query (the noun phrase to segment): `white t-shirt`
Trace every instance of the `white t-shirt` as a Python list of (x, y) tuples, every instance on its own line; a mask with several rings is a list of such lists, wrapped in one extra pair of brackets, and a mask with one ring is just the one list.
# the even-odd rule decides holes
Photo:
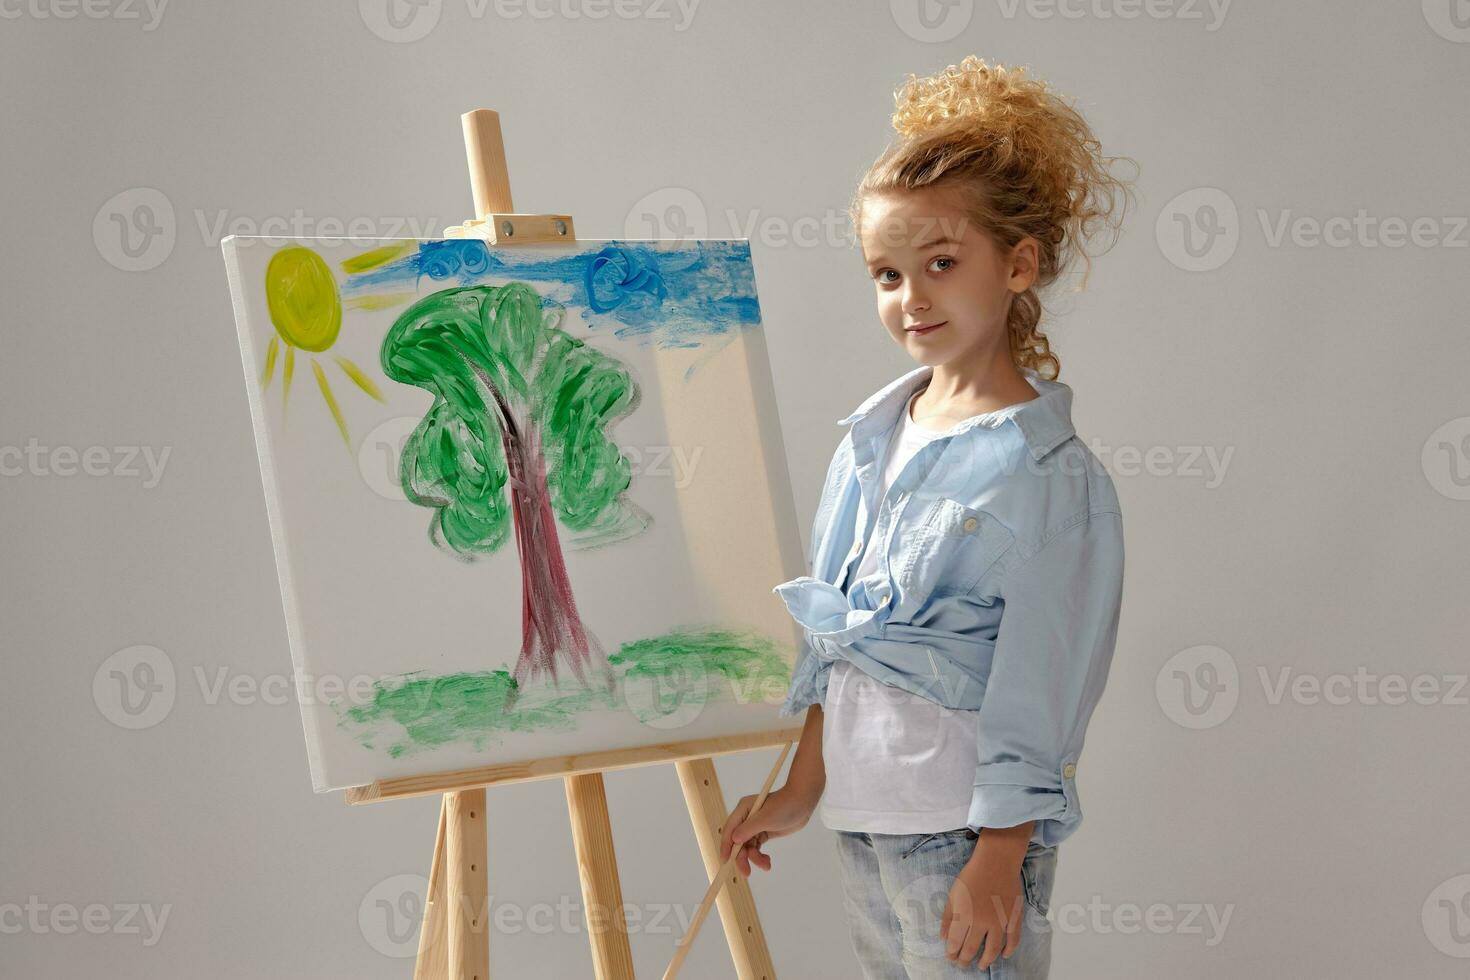
[[(963, 828), (967, 823), (978, 759), (976, 711), (947, 708), (906, 690), (882, 683), (841, 657), (832, 663), (824, 706), (823, 747), (826, 782), (819, 815), (827, 829), (893, 834), (931, 833)], [(912, 396), (890, 441), (877, 496), (880, 500), (897, 475), (918, 450), (942, 433), (929, 431), (912, 422)], [(874, 535), (852, 575), (848, 593), (863, 578), (876, 574), (881, 541)], [(857, 533), (865, 531), (866, 517), (862, 505), (858, 506)]]

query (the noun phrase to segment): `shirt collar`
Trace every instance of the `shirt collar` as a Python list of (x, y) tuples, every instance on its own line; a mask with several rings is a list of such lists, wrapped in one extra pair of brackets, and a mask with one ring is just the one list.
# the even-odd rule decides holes
[[(1030, 370), (1023, 370), (1023, 376), (1039, 394), (1037, 398), (971, 417), (958, 423), (942, 435), (947, 437), (958, 435), (974, 427), (997, 428), (1009, 420), (1019, 429), (1033, 458), (1038, 460), (1076, 433), (1071, 419), (1072, 389), (1064, 383), (1043, 379)], [(837, 421), (839, 425), (850, 425), (871, 418), (887, 427), (897, 424), (899, 413), (913, 393), (928, 383), (934, 370), (929, 365), (922, 365), (891, 382), (865, 400), (851, 415)]]

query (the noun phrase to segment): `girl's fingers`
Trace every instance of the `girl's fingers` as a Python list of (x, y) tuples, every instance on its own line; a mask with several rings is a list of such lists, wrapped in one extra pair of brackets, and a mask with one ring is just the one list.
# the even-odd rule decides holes
[(1002, 954), (1003, 948), (1011, 946), (1009, 935), (1009, 922), (1002, 928), (996, 928), (989, 933), (977, 969), (986, 971)]
[(959, 916), (954, 914), (951, 919), (949, 928), (946, 935), (946, 956), (955, 960), (959, 960), (959, 955), (967, 935), (968, 922)]
[[(733, 842), (733, 837), (726, 838), (729, 842), (729, 851), (722, 846), (722, 862), (729, 860), (730, 849), (734, 851), (737, 868), (744, 877), (750, 877), (752, 861), (764, 870), (769, 870), (771, 866), (771, 857), (761, 851), (761, 847), (771, 836), (769, 831), (760, 831), (738, 845)], [(733, 824), (726, 834), (733, 834)]]
[(752, 864), (764, 870), (769, 870), (771, 866), (771, 857), (760, 850), (760, 844), (756, 842), (765, 837), (763, 833), (742, 844), (737, 856), (737, 866), (744, 877), (750, 877)]
[(988, 934), (972, 923), (972, 927), (966, 937), (965, 942), (961, 950), (959, 962), (963, 965), (968, 967), (975, 958), (988, 938)]
[(1020, 941), (1024, 916), (1024, 907), (1018, 907), (1016, 913), (1012, 915), (1011, 920), (1007, 923), (1005, 947), (1001, 953), (1001, 957), (1009, 957), (1016, 951)]
[(721, 862), (728, 860), (734, 845), (733, 835), (744, 821), (748, 806), (746, 799), (742, 798), (728, 818), (721, 837)]

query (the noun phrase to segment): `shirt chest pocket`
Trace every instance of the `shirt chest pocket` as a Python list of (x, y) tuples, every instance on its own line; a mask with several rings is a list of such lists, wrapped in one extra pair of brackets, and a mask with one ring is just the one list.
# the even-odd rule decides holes
[(933, 594), (969, 594), (1010, 550), (1014, 542), (1013, 532), (991, 514), (947, 497), (939, 497), (926, 508), (906, 538), (900, 569), (900, 586), (921, 602)]

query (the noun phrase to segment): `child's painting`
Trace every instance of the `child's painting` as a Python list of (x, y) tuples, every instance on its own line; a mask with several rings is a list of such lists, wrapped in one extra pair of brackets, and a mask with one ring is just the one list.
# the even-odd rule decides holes
[(799, 635), (772, 587), (802, 572), (800, 544), (774, 401), (749, 246), (745, 241), (596, 242), (499, 248), (477, 240), (279, 239), (232, 237), (223, 242), (314, 785), (318, 793), (392, 777), (775, 729)]

